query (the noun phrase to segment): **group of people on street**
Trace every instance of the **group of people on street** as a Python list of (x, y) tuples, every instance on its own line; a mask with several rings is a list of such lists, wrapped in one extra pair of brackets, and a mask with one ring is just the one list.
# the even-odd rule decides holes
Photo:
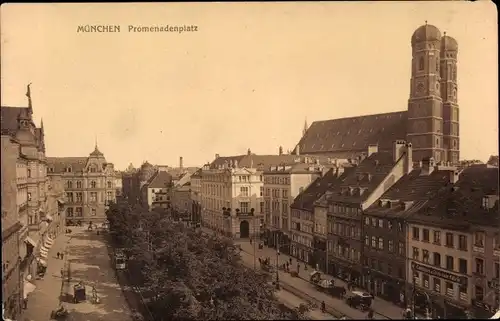
[(57, 252), (56, 257), (58, 258), (56, 259), (61, 259), (61, 261), (64, 257), (64, 253), (62, 252)]

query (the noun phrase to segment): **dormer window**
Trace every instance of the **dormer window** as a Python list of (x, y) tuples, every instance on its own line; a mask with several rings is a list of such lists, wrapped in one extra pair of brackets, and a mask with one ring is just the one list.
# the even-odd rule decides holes
[(67, 174), (68, 173), (71, 173), (72, 171), (72, 169), (69, 165), (66, 169)]
[(49, 172), (53, 173), (54, 172), (54, 168), (52, 167), (50, 167), (49, 170)]
[(97, 169), (95, 166), (91, 166), (90, 168), (90, 172), (93, 173), (94, 173), (98, 170)]

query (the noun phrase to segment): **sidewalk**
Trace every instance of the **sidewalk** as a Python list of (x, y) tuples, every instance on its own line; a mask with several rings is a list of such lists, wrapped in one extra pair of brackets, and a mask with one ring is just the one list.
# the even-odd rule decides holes
[(28, 305), (26, 310), (23, 310), (20, 320), (41, 321), (45, 321), (50, 320), (50, 316), (52, 311), (58, 308), (60, 301), (62, 282), (60, 271), (64, 266), (67, 259), (67, 254), (64, 258), (64, 260), (57, 259), (56, 254), (58, 252), (65, 252), (69, 238), (66, 234), (60, 234), (54, 241), (53, 245), (49, 250), (47, 260), (47, 269), (44, 278), (39, 280), (35, 280), (34, 283), (37, 288), (28, 297)]
[[(301, 262), (301, 268), (299, 272), (299, 278), (292, 278), (288, 273), (280, 272), (280, 279), (291, 286), (295, 287), (320, 300), (324, 300), (327, 305), (334, 307), (334, 309), (348, 316), (356, 319), (365, 318), (367, 313), (351, 308), (343, 301), (316, 290), (309, 282), (309, 275), (314, 269), (309, 266), (307, 271), (303, 269), (305, 263)], [(402, 308), (380, 298), (375, 297), (372, 304), (376, 319), (402, 319)], [(276, 254), (276, 250), (271, 248), (265, 247), (260, 250), (255, 246), (255, 253), (257, 257), (269, 257), (275, 266)], [(243, 251), (250, 255), (253, 263), (254, 245), (250, 245), (249, 241), (243, 240), (234, 242), (240, 244)], [(323, 274), (326, 279), (334, 279), (336, 285), (347, 287), (346, 283), (342, 280), (333, 277), (329, 275)], [(282, 264), (289, 260), (290, 256), (280, 253), (279, 258), (280, 263)], [(294, 263), (293, 267), (296, 267), (297, 259), (292, 257)]]
[[(279, 290), (275, 292), (275, 294), (279, 301), (286, 305), (288, 308), (293, 309), (297, 307), (301, 304), (307, 304), (307, 302), (291, 293), (283, 290)], [(313, 320), (330, 320), (335, 319), (330, 314), (324, 313), (317, 309), (307, 312), (308, 317)]]

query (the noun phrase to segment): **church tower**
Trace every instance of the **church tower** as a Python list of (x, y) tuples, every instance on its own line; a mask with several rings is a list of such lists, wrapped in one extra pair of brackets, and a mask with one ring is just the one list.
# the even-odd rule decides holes
[(441, 96), (440, 81), (440, 60), (441, 32), (434, 26), (426, 24), (417, 29), (412, 36), (411, 40), (412, 50), (412, 66), (410, 86), (410, 97), (408, 103), (408, 119), (407, 140), (413, 145), (413, 156), (416, 162), (428, 157), (433, 157), (436, 162), (443, 162), (443, 108)]
[(445, 32), (441, 40), (440, 56), (441, 64), (441, 95), (443, 102), (443, 145), (445, 153), (445, 161), (455, 164), (459, 163), (459, 107), (457, 101), (457, 62), (458, 46), (457, 42), (454, 38), (447, 36)]

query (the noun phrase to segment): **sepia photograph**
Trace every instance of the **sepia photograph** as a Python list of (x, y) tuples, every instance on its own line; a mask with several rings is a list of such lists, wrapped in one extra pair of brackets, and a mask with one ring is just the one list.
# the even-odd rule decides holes
[(312, 2), (70, 3), (5, 3), (0, 7), (2, 272), (2, 318), (9, 321), (307, 320), (500, 319), (500, 243), (498, 115), (498, 22), (496, 5), (490, 1), (380, 1)]

